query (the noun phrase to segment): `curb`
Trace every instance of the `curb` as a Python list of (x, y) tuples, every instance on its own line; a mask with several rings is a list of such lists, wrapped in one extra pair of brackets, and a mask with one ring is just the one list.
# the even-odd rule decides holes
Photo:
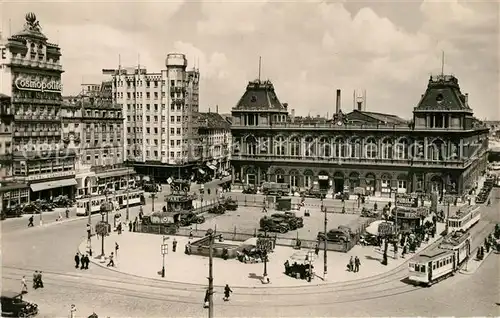
[[(426, 250), (431, 245), (429, 245), (411, 256), (413, 257), (407, 259), (400, 265), (388, 271), (374, 275), (347, 281), (318, 284), (305, 285), (287, 286), (271, 286), (272, 289), (312, 288), (321, 287), (334, 287), (342, 284), (351, 283), (361, 283), (367, 280), (373, 280), (379, 276), (390, 275), (399, 271), (404, 267), (407, 267), (407, 263), (417, 255)], [(142, 279), (154, 280), (154, 281), (193, 287), (205, 288), (206, 285), (194, 283), (175, 281), (157, 278), (149, 277), (128, 273), (121, 271), (116, 267), (108, 267), (103, 263), (100, 262), (93, 257), (90, 257), (90, 260), (93, 264), (103, 268), (120, 274)], [(78, 245), (78, 251), (82, 254), (87, 254), (86, 247), (86, 238)], [(264, 287), (256, 286), (252, 287), (248, 286), (232, 286), (233, 288), (244, 289), (259, 289), (265, 290), (270, 288)], [(226, 285), (214, 285), (214, 287), (222, 288)], [(186, 287), (187, 291), (190, 288)]]
[[(478, 265), (474, 270), (470, 271), (463, 269), (458, 272), (463, 275), (467, 275), (469, 276), (475, 274), (483, 264), (490, 255), (494, 253), (494, 249), (491, 249), (489, 253), (487, 253), (483, 259), (479, 261), (477, 261)], [(467, 261), (470, 262), (471, 260)], [(477, 250), (476, 248), (475, 252)]]

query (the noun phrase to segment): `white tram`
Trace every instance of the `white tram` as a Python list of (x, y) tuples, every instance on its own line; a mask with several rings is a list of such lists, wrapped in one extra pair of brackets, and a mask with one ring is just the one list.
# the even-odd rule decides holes
[[(107, 199), (112, 202), (115, 210), (118, 210), (127, 206), (127, 192), (121, 192), (108, 195)], [(144, 196), (144, 192), (141, 188), (137, 190), (130, 190), (128, 193), (128, 205), (133, 206), (143, 204)], [(91, 197), (91, 212), (92, 214), (100, 212), (100, 208), (102, 204), (106, 201), (106, 195), (97, 195)], [(83, 198), (78, 200), (77, 201), (77, 216), (84, 216), (88, 215), (89, 198)]]
[(470, 229), (474, 225), (479, 222), (481, 217), (480, 206), (475, 205), (473, 206), (465, 206), (460, 208), (454, 215), (449, 217), (447, 221), (448, 223), (448, 227), (450, 231), (466, 231)]
[(435, 243), (426, 250), (412, 259), (409, 263), (409, 271), (410, 273), (408, 278), (412, 283), (430, 286), (452, 275), (461, 268), (462, 265), (469, 259), (471, 246), (471, 236), (469, 232), (457, 231), (447, 235), (444, 239)]

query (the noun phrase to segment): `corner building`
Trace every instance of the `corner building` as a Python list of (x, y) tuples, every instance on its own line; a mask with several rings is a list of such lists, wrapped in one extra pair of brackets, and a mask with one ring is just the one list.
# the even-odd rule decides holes
[(166, 179), (173, 174), (177, 175), (179, 167), (184, 167), (183, 173), (189, 174), (200, 154), (198, 131), (199, 87), (200, 72), (196, 69), (187, 70), (187, 60), (184, 54), (172, 53), (167, 55), (166, 62), (166, 68), (157, 73), (147, 73), (146, 69), (140, 67), (108, 70), (103, 70), (104, 74), (112, 75), (113, 86), (113, 97), (117, 104), (121, 105), (125, 119), (124, 124), (124, 156), (128, 162), (133, 163), (134, 167), (138, 173), (154, 176), (159, 179)]
[(76, 184), (74, 162), (75, 157), (74, 152), (65, 147), (61, 139), (61, 122), (60, 109), (62, 101), (61, 93), (62, 91), (61, 76), (63, 72), (61, 64), (61, 50), (57, 45), (49, 43), (47, 38), (41, 31), (40, 25), (34, 13), (28, 13), (23, 30), (8, 38), (5, 44), (6, 52), (6, 58), (2, 60), (1, 79), (2, 77), (1, 92), (11, 97), (11, 112), (14, 116), (12, 124), (12, 175), (6, 179), (29, 183), (32, 199), (55, 197), (59, 195), (67, 195), (73, 197)]
[(285, 182), (298, 189), (302, 189), (317, 186), (333, 193), (345, 192), (354, 193), (360, 190), (373, 196), (389, 196), (394, 193), (431, 193), (463, 195), (474, 187), (479, 176), (485, 171), (487, 164), (488, 128), (474, 118), (473, 112), (468, 103), (468, 94), (462, 94), (456, 76), (441, 75), (430, 78), (425, 92), (413, 111), (413, 119), (407, 122), (394, 116), (356, 109), (344, 115), (340, 108), (340, 91), (337, 91), (337, 106), (332, 120), (316, 120), (298, 121), (288, 111), (288, 105), (280, 102), (271, 82), (254, 81), (249, 83), (244, 94), (232, 111), (232, 130), (234, 148), (231, 163), (236, 183), (260, 185), (264, 181)]

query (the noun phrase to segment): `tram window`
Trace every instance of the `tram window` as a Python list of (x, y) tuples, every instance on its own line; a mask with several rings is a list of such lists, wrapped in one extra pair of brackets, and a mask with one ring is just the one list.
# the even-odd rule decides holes
[(420, 268), (420, 272), (422, 273), (426, 273), (425, 272), (426, 267), (425, 266), (421, 266)]
[(433, 267), (432, 267), (434, 271), (436, 268), (436, 263), (433, 263)]
[(414, 263), (410, 263), (409, 266), (411, 268), (415, 268), (415, 264)]

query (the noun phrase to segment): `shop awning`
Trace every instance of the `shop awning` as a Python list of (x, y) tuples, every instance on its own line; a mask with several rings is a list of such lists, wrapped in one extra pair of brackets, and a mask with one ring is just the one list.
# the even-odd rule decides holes
[[(96, 174), (97, 177), (100, 178), (104, 178), (121, 176), (126, 177), (127, 175), (131, 175), (135, 174), (135, 171), (131, 170), (129, 171), (126, 169), (121, 169), (119, 170), (113, 171), (109, 171), (101, 173)], [(148, 181), (149, 181), (144, 178), (143, 180)]]
[(37, 192), (45, 190), (63, 187), (69, 186), (73, 186), (77, 185), (77, 181), (73, 178), (74, 179), (65, 179), (61, 180), (38, 183), (31, 184), (30, 187), (33, 192)]

